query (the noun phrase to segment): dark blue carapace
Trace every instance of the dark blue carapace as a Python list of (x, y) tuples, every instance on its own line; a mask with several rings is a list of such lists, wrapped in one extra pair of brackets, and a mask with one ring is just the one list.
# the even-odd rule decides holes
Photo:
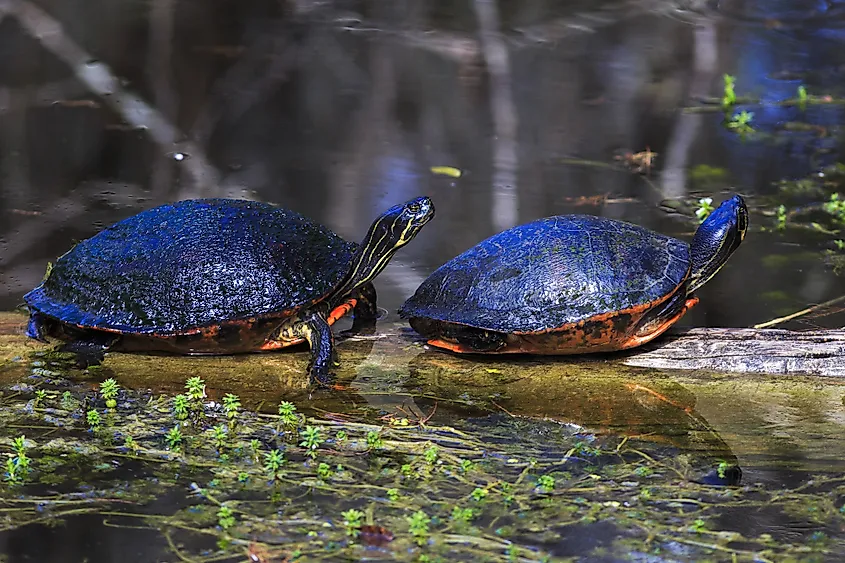
[(586, 215), (566, 215), (542, 219), (496, 234), (438, 268), (400, 308), (400, 315), (434, 345), (460, 352), (564, 354), (616, 350), (640, 345), (661, 334), (698, 301), (691, 293), (713, 276), (742, 241), (749, 221), (743, 198), (736, 196), (724, 202), (699, 228), (692, 245), (626, 222)]
[(124, 332), (175, 333), (229, 319), (256, 317), (301, 307), (327, 294), (346, 273), (356, 245), (294, 212), (250, 200), (189, 200), (157, 207), (123, 220), (75, 246), (56, 262), (45, 282), (24, 297), (30, 307), (42, 313), (81, 327), (110, 329)]

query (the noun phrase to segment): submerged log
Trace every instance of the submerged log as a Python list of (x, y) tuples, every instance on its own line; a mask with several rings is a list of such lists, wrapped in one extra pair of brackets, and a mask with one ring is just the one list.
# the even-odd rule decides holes
[(775, 374), (807, 374), (836, 377), (845, 377), (845, 330), (797, 331), (772, 329), (704, 328), (695, 328), (670, 333), (649, 344), (630, 353), (622, 360), (626, 365), (664, 369), (707, 370), (711, 371)]

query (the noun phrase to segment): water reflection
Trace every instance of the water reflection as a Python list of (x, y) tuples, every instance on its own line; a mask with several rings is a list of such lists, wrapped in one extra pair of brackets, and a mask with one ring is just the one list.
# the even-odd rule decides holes
[[(802, 82), (812, 92), (836, 92), (842, 61), (839, 2), (806, 4), (779, 12), (768, 3), (712, 3), (701, 13), (667, 4), (560, 6), (504, 2), (493, 12), (486, 1), (447, 11), (423, 4), (387, 6), (379, 2), (256, 4), (233, 7), (187, 1), (153, 1), (148, 8), (118, 13), (104, 4), (77, 11), (71, 3), (17, 3), (6, 9), (0, 28), (0, 48), (14, 55), (2, 76), (4, 109), (0, 125), (4, 146), (0, 200), (0, 308), (9, 309), (42, 277), (45, 263), (105, 225), (162, 202), (202, 195), (249, 197), (278, 203), (323, 221), (344, 236), (357, 241), (376, 210), (419, 193), (429, 193), (442, 211), (436, 223), (379, 281), (384, 306), (392, 311), (434, 267), (506, 226), (557, 213), (577, 211), (627, 219), (674, 235), (688, 228), (661, 215), (653, 205), (663, 197), (689, 194), (688, 170), (700, 164), (727, 168), (726, 184), (743, 193), (767, 193), (772, 179), (805, 172), (842, 152), (832, 139), (783, 135), (789, 142), (743, 142), (723, 129), (718, 114), (688, 114), (677, 110), (694, 98), (717, 93), (722, 72), (735, 74), (744, 90), (774, 101)], [(784, 252), (770, 236), (754, 232), (757, 248), (728, 266), (687, 321), (692, 324), (745, 325), (772, 317), (775, 304), (758, 298), (759, 289), (744, 282), (760, 268), (757, 255)], [(793, 308), (842, 293), (843, 283), (825, 271), (792, 269), (776, 278)], [(659, 154), (651, 179), (614, 170), (565, 164), (565, 158), (610, 162), (616, 149), (643, 150), (647, 147)], [(761, 128), (774, 129), (796, 110), (755, 109)], [(809, 122), (827, 126), (841, 121), (841, 110), (833, 107), (807, 113)], [(616, 195), (618, 203), (576, 205), (578, 196)], [(464, 172), (458, 179), (432, 175), (430, 166), (454, 165)], [(768, 78), (784, 71), (800, 74), (794, 81)], [(749, 305), (740, 309), (723, 307), (729, 296)]]

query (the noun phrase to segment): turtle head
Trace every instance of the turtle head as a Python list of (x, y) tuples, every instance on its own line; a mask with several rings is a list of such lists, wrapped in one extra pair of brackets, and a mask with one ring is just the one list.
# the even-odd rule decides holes
[(343, 294), (370, 281), (382, 271), (397, 250), (411, 241), (434, 216), (435, 212), (431, 199), (427, 197), (419, 197), (388, 209), (373, 222), (352, 259), (349, 272), (338, 290), (338, 294)]
[(703, 285), (714, 276), (744, 239), (748, 228), (748, 211), (743, 198), (735, 194), (733, 197), (725, 201), (705, 219), (696, 232), (690, 246), (691, 270), (687, 293), (692, 293)]

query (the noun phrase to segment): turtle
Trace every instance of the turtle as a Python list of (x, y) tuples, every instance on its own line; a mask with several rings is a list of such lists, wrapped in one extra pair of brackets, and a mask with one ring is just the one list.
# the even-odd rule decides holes
[(351, 332), (373, 332), (378, 312), (373, 281), (398, 249), (408, 243), (434, 215), (433, 202), (426, 196), (390, 208), (374, 220), (360, 245), (348, 241), (299, 213), (261, 202), (230, 199), (194, 199), (158, 206), (123, 220), (74, 246), (50, 267), (42, 283), (24, 296), (30, 315), (26, 335), (45, 342), (49, 336), (65, 342), (64, 349), (76, 353), (84, 364), (100, 362), (106, 351), (160, 351), (184, 354), (224, 354), (275, 350), (307, 341), (311, 351), (308, 371), (311, 383), (329, 384), (334, 351), (331, 325), (349, 312), (355, 313)]
[(735, 195), (721, 204), (698, 227), (690, 244), (627, 222), (588, 215), (563, 215), (545, 218), (500, 232), (457, 256), (434, 271), (401, 307), (398, 313), (433, 346), (459, 353), (521, 353), (558, 355), (616, 351), (639, 346), (659, 336), (699, 302), (694, 293), (717, 273), (744, 238), (748, 227), (748, 210), (742, 197)]

